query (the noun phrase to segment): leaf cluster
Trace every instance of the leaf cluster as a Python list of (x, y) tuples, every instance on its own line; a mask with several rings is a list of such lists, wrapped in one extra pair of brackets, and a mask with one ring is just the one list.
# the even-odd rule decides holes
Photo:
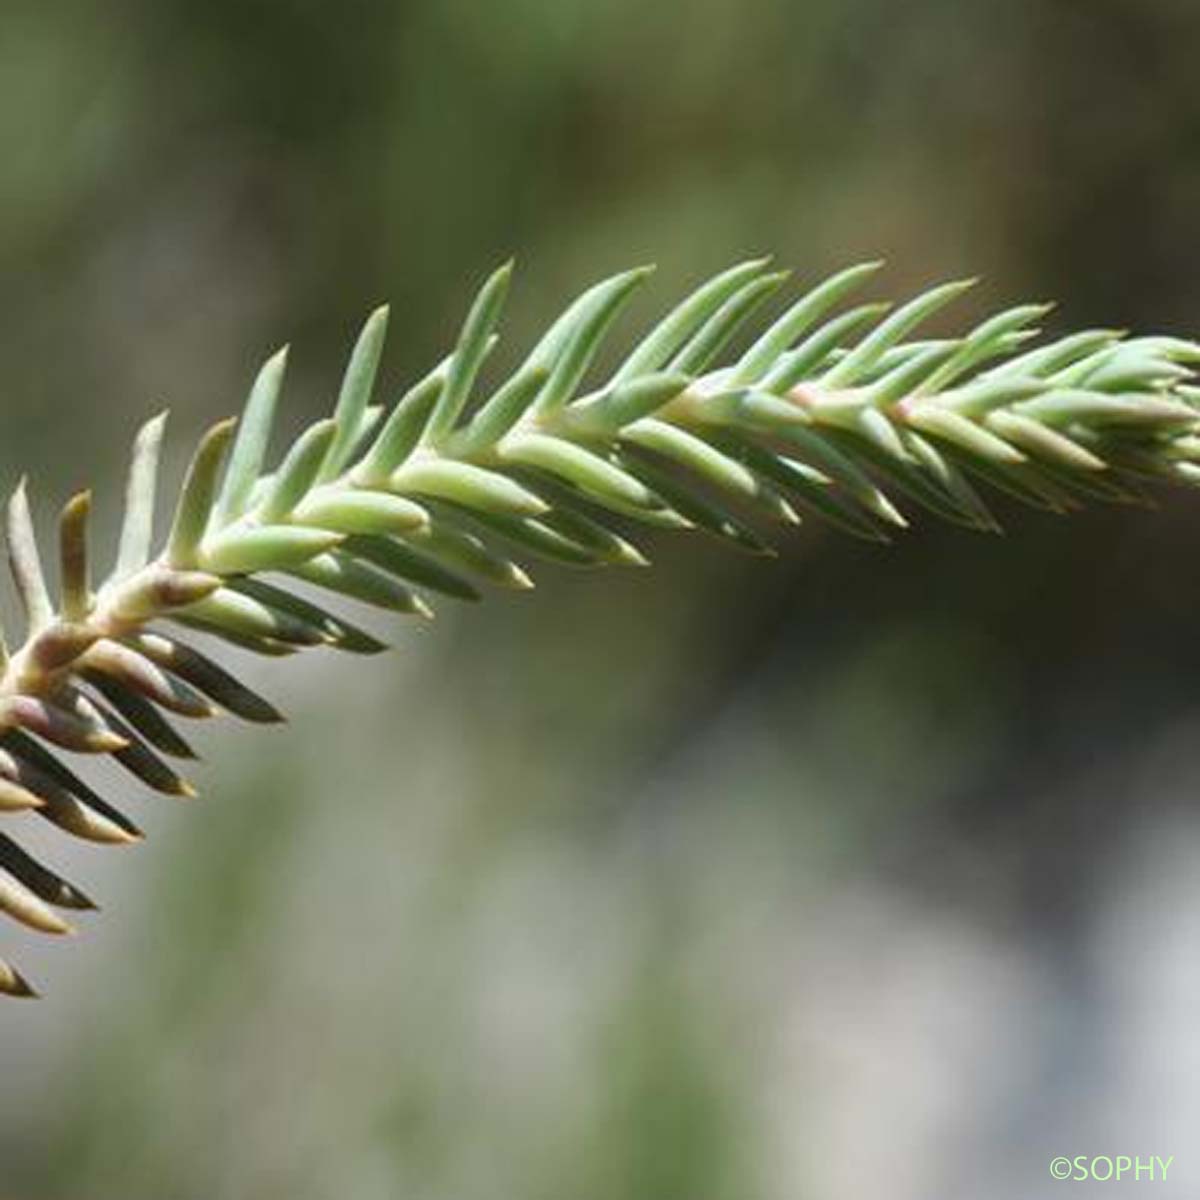
[[(1093, 500), (1146, 504), (1154, 484), (1200, 480), (1200, 390), (1192, 381), (1200, 346), (1182, 339), (1095, 329), (1043, 340), (1037, 327), (1050, 306), (1026, 303), (1001, 311), (959, 336), (916, 337), (919, 327), (967, 290), (971, 282), (943, 283), (897, 306), (855, 299), (880, 266), (871, 262), (840, 271), (786, 304), (777, 301), (787, 277), (757, 259), (711, 277), (652, 325), (605, 378), (595, 379), (594, 362), (616, 319), (648, 277), (644, 267), (600, 281), (571, 302), (509, 376), (484, 384), (512, 272), (505, 264), (482, 284), (448, 356), (386, 407), (375, 400), (389, 311), (371, 313), (352, 351), (332, 414), (307, 428), (274, 460), (270, 448), (288, 352), (271, 356), (255, 378), (240, 419), (219, 422), (200, 440), (182, 484), (162, 549), (153, 539), (164, 415), (147, 422), (134, 441), (116, 562), (102, 581), (93, 581), (86, 492), (64, 506), (58, 527), (59, 590), (50, 595), (23, 482), (7, 506), (7, 554), (27, 623), (19, 648), (0, 647), (0, 806), (14, 832), (20, 819), (45, 819), (73, 836), (112, 845), (136, 842), (141, 831), (77, 774), (68, 755), (108, 755), (155, 792), (191, 796), (177, 764), (196, 755), (176, 725), (226, 712), (258, 724), (281, 720), (278, 710), (178, 631), (195, 630), (256, 654), (284, 657), (315, 646), (372, 655), (385, 645), (317, 593), (409, 616), (428, 616), (435, 600), (477, 601), (487, 587), (529, 588), (531, 559), (584, 568), (646, 564), (637, 529), (698, 530), (753, 555), (772, 553), (768, 529), (813, 517), (857, 538), (889, 542), (922, 510), (975, 531), (1000, 529), (989, 500), (998, 491), (1040, 509), (1064, 514)], [(94, 907), (83, 892), (0, 833), (0, 909), (27, 926), (53, 935), (70, 931), (64, 911)], [(16, 969), (0, 959), (0, 991), (27, 996), (33, 989)], [(743, 331), (768, 302), (776, 309), (749, 338)]]

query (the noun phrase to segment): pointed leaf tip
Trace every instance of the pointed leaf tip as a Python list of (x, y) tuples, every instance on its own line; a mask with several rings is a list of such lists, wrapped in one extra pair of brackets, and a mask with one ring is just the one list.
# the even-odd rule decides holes
[(27, 491), (27, 476), (22, 476), (8, 503), (6, 532), (9, 563), (16, 587), (25, 610), (30, 631), (36, 632), (50, 623), (54, 615), (54, 609), (45, 580), (31, 515)]
[(86, 615), (91, 601), (88, 562), (88, 548), (87, 525), (91, 512), (92, 494), (86, 490), (78, 493), (69, 500), (62, 510), (59, 528), (60, 556), (60, 583), (63, 617), (68, 621), (81, 621)]
[(16, 998), (38, 998), (39, 994), (22, 974), (4, 960), (0, 960), (0, 993)]

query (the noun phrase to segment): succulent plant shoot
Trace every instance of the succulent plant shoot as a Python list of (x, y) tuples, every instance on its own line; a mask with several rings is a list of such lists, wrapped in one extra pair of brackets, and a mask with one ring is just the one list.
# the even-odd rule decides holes
[[(149, 788), (170, 795), (191, 794), (173, 762), (195, 757), (174, 723), (228, 713), (250, 722), (276, 722), (278, 710), (186, 639), (195, 629), (260, 655), (283, 656), (318, 646), (369, 655), (385, 648), (373, 635), (310, 599), (314, 589), (406, 616), (427, 613), (430, 598), (477, 599), (485, 587), (529, 588), (528, 558), (585, 568), (644, 564), (635, 529), (700, 530), (745, 552), (770, 553), (765, 527), (813, 516), (852, 536), (886, 542), (922, 511), (981, 532), (999, 529), (986, 500), (991, 489), (1047, 511), (1066, 512), (1092, 501), (1137, 502), (1157, 484), (1200, 481), (1200, 390), (1191, 381), (1200, 346), (1178, 338), (1093, 329), (1047, 339), (1037, 330), (1049, 306), (1026, 303), (1000, 312), (959, 337), (917, 338), (918, 326), (965, 291), (965, 281), (940, 285), (896, 307), (857, 299), (879, 264), (853, 266), (812, 287), (749, 337), (742, 333), (752, 314), (782, 290), (786, 277), (753, 260), (708, 280), (649, 329), (607, 379), (592, 379), (596, 350), (649, 272), (641, 268), (601, 281), (570, 304), (510, 376), (485, 389), (480, 374), (494, 342), (512, 271), (504, 265), (478, 291), (452, 352), (388, 406), (373, 401), (389, 314), (372, 312), (353, 350), (332, 416), (309, 427), (277, 459), (269, 457), (271, 428), (285, 372), (286, 352), (270, 357), (254, 381), (241, 418), (215, 424), (196, 448), (162, 546), (153, 537), (164, 416), (151, 419), (135, 437), (116, 563), (100, 578), (88, 538), (89, 494), (72, 497), (58, 519), (58, 597), (47, 586), (23, 481), (8, 502), (6, 547), (25, 616), (23, 636), (0, 647), (0, 909), (29, 927), (52, 934), (70, 930), (62, 911), (95, 907), (87, 896), (19, 846), (22, 823), (40, 819), (94, 843), (133, 843), (140, 831), (82, 778), (67, 756), (108, 755)], [(0, 992), (34, 994), (18, 969), (0, 958)]]

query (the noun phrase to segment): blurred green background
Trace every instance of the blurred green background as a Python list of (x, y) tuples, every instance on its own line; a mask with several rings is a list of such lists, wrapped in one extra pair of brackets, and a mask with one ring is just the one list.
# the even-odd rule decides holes
[[(134, 852), (44, 844), (106, 907), (69, 948), (4, 931), (4, 946), (48, 991), (42, 1003), (0, 1009), (1, 1200), (560, 1200), (920, 1200), (1054, 1196), (1048, 1160), (1087, 1152), (1177, 1155), (1164, 1195), (1196, 1195), (1200, 1163), (1187, 1161), (1200, 1117), (1200, 825), (1200, 652), (1195, 502), (1169, 496), (1157, 515), (1099, 509), (1068, 521), (1001, 508), (1011, 535), (984, 539), (927, 522), (886, 551), (804, 527), (774, 563), (739, 559), (694, 537), (648, 542), (657, 570), (595, 577), (542, 570), (537, 591), (397, 629), (389, 657), (246, 667), (293, 717), (284, 730), (213, 729), (195, 805), (133, 799), (152, 839)], [(651, 258), (661, 266), (641, 314), (734, 259), (770, 250), (805, 282), (853, 259), (887, 255), (892, 293), (965, 272), (987, 280), (956, 318), (1021, 299), (1059, 298), (1056, 327), (1099, 323), (1195, 334), (1200, 313), (1200, 102), (1196, 0), (512, 0), (505, 3), (117, 0), (102, 5), (5, 0), (0, 34), (0, 358), (5, 370), (0, 478), (29, 474), (43, 522), (72, 487), (92, 482), (111, 532), (131, 433), (159, 405), (172, 407), (173, 470), (204, 424), (235, 409), (265, 353), (291, 341), (289, 433), (328, 408), (356, 322), (381, 298), (393, 302), (388, 394), (443, 353), (483, 272), (514, 252), (521, 267), (508, 326), (517, 345), (598, 275)]]

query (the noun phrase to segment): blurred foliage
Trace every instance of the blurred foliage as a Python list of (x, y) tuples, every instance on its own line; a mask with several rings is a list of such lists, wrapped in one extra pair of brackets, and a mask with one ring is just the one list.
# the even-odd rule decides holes
[[(712, 1200), (835, 1195), (1033, 1194), (1045, 1174), (1045, 1130), (1108, 1080), (1097, 927), (1118, 878), (1132, 895), (1139, 831), (1185, 820), (1197, 711), (1193, 510), (1172, 501), (1160, 514), (1095, 512), (1070, 523), (1013, 513), (1005, 541), (928, 528), (888, 552), (801, 532), (777, 564), (740, 561), (702, 544), (653, 547), (660, 571), (594, 579), (549, 573), (544, 588), (411, 632), (387, 659), (259, 674), (294, 719), (271, 743), (251, 731), (217, 730), (201, 808), (147, 808), (150, 844), (116, 872), (99, 852), (77, 871), (109, 909), (71, 949), (21, 948), (51, 998), (4, 1010), (0, 1191), (7, 1200), (603, 1197), (607, 1200)], [(396, 384), (444, 351), (471, 285), (509, 252), (521, 259), (511, 335), (517, 344), (583, 282), (640, 257), (661, 263), (660, 292), (763, 248), (811, 279), (851, 258), (888, 254), (893, 290), (964, 272), (986, 275), (980, 306), (1038, 293), (1063, 300), (1067, 320), (1195, 331), (1200, 304), (1200, 104), (1192, 58), (1200, 17), (1193, 0), (695, 0), (512, 0), (508, 3), (116, 0), (104, 5), (8, 0), (0, 46), (0, 350), (5, 366), (4, 478), (29, 470), (43, 510), (87, 476), (111, 522), (128, 434), (156, 404), (172, 405), (176, 446), (238, 400), (265, 351), (294, 340), (288, 419), (296, 428), (328, 406), (355, 321), (383, 296), (404, 316), (386, 367)], [(1145, 1071), (1179, 1047), (1149, 1047)]]

